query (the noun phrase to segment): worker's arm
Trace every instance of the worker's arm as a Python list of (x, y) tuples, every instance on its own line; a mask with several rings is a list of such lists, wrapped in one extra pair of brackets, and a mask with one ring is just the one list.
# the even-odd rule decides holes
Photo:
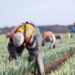
[(55, 43), (55, 37), (53, 36), (51, 43), (51, 49)]
[(37, 56), (37, 51), (35, 50), (31, 50), (30, 48), (29, 55), (28, 61), (30, 62), (35, 60)]
[(13, 40), (10, 38), (7, 48), (9, 53), (9, 59), (10, 61), (14, 59), (17, 59), (17, 55), (19, 54), (17, 54), (15, 46), (13, 44)]
[(36, 58), (37, 54), (37, 50), (36, 52), (37, 48), (36, 43), (35, 33), (33, 33), (31, 37), (28, 45), (27, 48), (29, 51), (29, 56), (28, 61), (30, 62), (32, 61)]

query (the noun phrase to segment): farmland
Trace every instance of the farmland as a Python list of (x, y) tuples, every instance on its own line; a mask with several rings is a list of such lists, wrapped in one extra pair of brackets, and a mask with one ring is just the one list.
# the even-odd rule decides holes
[[(0, 36), (0, 75), (24, 75), (29, 73), (34, 70), (34, 67), (32, 66), (35, 66), (35, 61), (33, 62), (32, 63), (29, 67), (28, 62), (27, 60), (28, 58), (28, 51), (25, 49), (21, 57), (17, 60), (15, 60), (11, 62), (8, 61), (8, 56), (9, 56), (7, 48), (8, 41), (5, 39), (5, 36)], [(56, 42), (56, 49), (51, 49), (50, 51), (49, 47), (50, 43), (48, 43), (46, 47), (42, 47), (44, 59), (44, 63), (45, 65), (51, 63), (55, 60), (59, 60), (57, 59), (64, 54), (66, 54), (70, 52), (75, 50), (75, 33), (74, 35), (73, 33), (74, 37), (70, 39), (65, 38), (64, 37), (62, 41), (58, 40)], [(74, 68), (75, 63), (74, 65), (75, 57), (74, 59), (75, 55), (72, 56), (72, 57), (62, 64), (63, 65), (56, 70), (55, 71), (54, 73), (52, 70), (51, 74), (47, 73), (50, 75), (70, 75), (74, 75), (74, 70), (75, 66)], [(70, 74), (69, 71), (72, 69), (73, 74)], [(68, 71), (68, 74), (67, 73)]]

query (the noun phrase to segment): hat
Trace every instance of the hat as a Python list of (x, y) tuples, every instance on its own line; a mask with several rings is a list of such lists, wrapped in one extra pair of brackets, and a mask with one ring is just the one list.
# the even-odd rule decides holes
[(18, 47), (22, 45), (24, 41), (24, 35), (20, 32), (18, 32), (13, 35), (13, 40), (14, 46)]

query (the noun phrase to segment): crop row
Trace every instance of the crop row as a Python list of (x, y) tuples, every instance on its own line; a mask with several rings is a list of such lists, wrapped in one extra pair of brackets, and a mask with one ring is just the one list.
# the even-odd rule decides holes
[(75, 75), (75, 53), (73, 56), (64, 63), (63, 63), (59, 69), (55, 70), (55, 72), (50, 72), (52, 73), (48, 75)]

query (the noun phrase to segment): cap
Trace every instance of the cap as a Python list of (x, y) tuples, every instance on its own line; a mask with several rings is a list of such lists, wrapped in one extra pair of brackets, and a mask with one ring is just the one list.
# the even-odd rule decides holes
[(18, 47), (22, 45), (24, 41), (24, 35), (20, 32), (18, 32), (13, 35), (13, 40), (14, 46)]

